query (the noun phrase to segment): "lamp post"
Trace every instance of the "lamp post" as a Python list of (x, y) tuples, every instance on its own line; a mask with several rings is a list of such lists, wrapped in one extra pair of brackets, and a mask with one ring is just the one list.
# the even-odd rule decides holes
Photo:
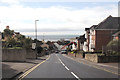
[(38, 21), (40, 20), (35, 20), (35, 30), (36, 42), (36, 60), (37, 58), (37, 21)]

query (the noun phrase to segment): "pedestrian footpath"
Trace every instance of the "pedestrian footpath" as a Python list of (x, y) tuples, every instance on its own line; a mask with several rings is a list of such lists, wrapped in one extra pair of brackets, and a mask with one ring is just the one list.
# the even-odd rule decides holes
[(2, 62), (2, 78), (7, 79), (5, 78), (10, 79), (11, 79), (17, 76), (18, 75), (19, 75), (23, 73), (36, 65), (43, 61), (47, 59), (48, 55), (47, 56), (39, 57), (37, 58), (39, 59), (27, 59), (26, 62)]
[(119, 64), (117, 63), (97, 63), (86, 60), (84, 58), (80, 58), (68, 55), (64, 54), (62, 55), (64, 56), (78, 62), (82, 64), (84, 64), (98, 69), (103, 70), (107, 72), (114, 73), (112, 74), (120, 75), (119, 71), (120, 67), (119, 69)]

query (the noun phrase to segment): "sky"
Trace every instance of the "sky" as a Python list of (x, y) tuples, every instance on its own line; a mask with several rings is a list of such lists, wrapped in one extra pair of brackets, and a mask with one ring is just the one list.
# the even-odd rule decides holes
[(80, 35), (84, 34), (85, 27), (86, 28), (88, 28), (92, 26), (93, 25), (97, 25), (110, 15), (114, 16), (112, 17), (117, 17), (118, 15), (118, 4), (117, 0), (111, 0), (107, 1), (103, 0), (94, 1), (94, 0), (92, 2), (85, 0), (87, 2), (79, 1), (80, 0), (76, 1), (77, 0), (72, 1), (68, 0), (70, 1), (59, 1), (53, 0), (55, 1), (49, 0), (50, 1), (46, 0), (42, 1), (43, 0), (0, 0), (0, 31), (3, 31), (7, 25), (9, 25), (11, 29), (21, 33), (25, 35), (35, 35), (35, 20), (40, 20), (38, 21), (37, 22), (37, 27), (38, 35), (43, 35), (41, 34), (50, 35)]

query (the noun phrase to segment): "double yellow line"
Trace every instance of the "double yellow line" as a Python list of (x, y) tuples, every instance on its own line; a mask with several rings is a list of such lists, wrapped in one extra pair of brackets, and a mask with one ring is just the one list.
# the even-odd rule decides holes
[(38, 64), (27, 71), (17, 78), (16, 80), (21, 80), (22, 79), (35, 69), (43, 63), (47, 61), (50, 57), (50, 55), (47, 59)]

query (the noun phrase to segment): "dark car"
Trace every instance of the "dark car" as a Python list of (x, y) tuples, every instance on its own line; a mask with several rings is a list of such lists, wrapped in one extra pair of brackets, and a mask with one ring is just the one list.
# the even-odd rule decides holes
[(59, 53), (57, 50), (55, 53)]

